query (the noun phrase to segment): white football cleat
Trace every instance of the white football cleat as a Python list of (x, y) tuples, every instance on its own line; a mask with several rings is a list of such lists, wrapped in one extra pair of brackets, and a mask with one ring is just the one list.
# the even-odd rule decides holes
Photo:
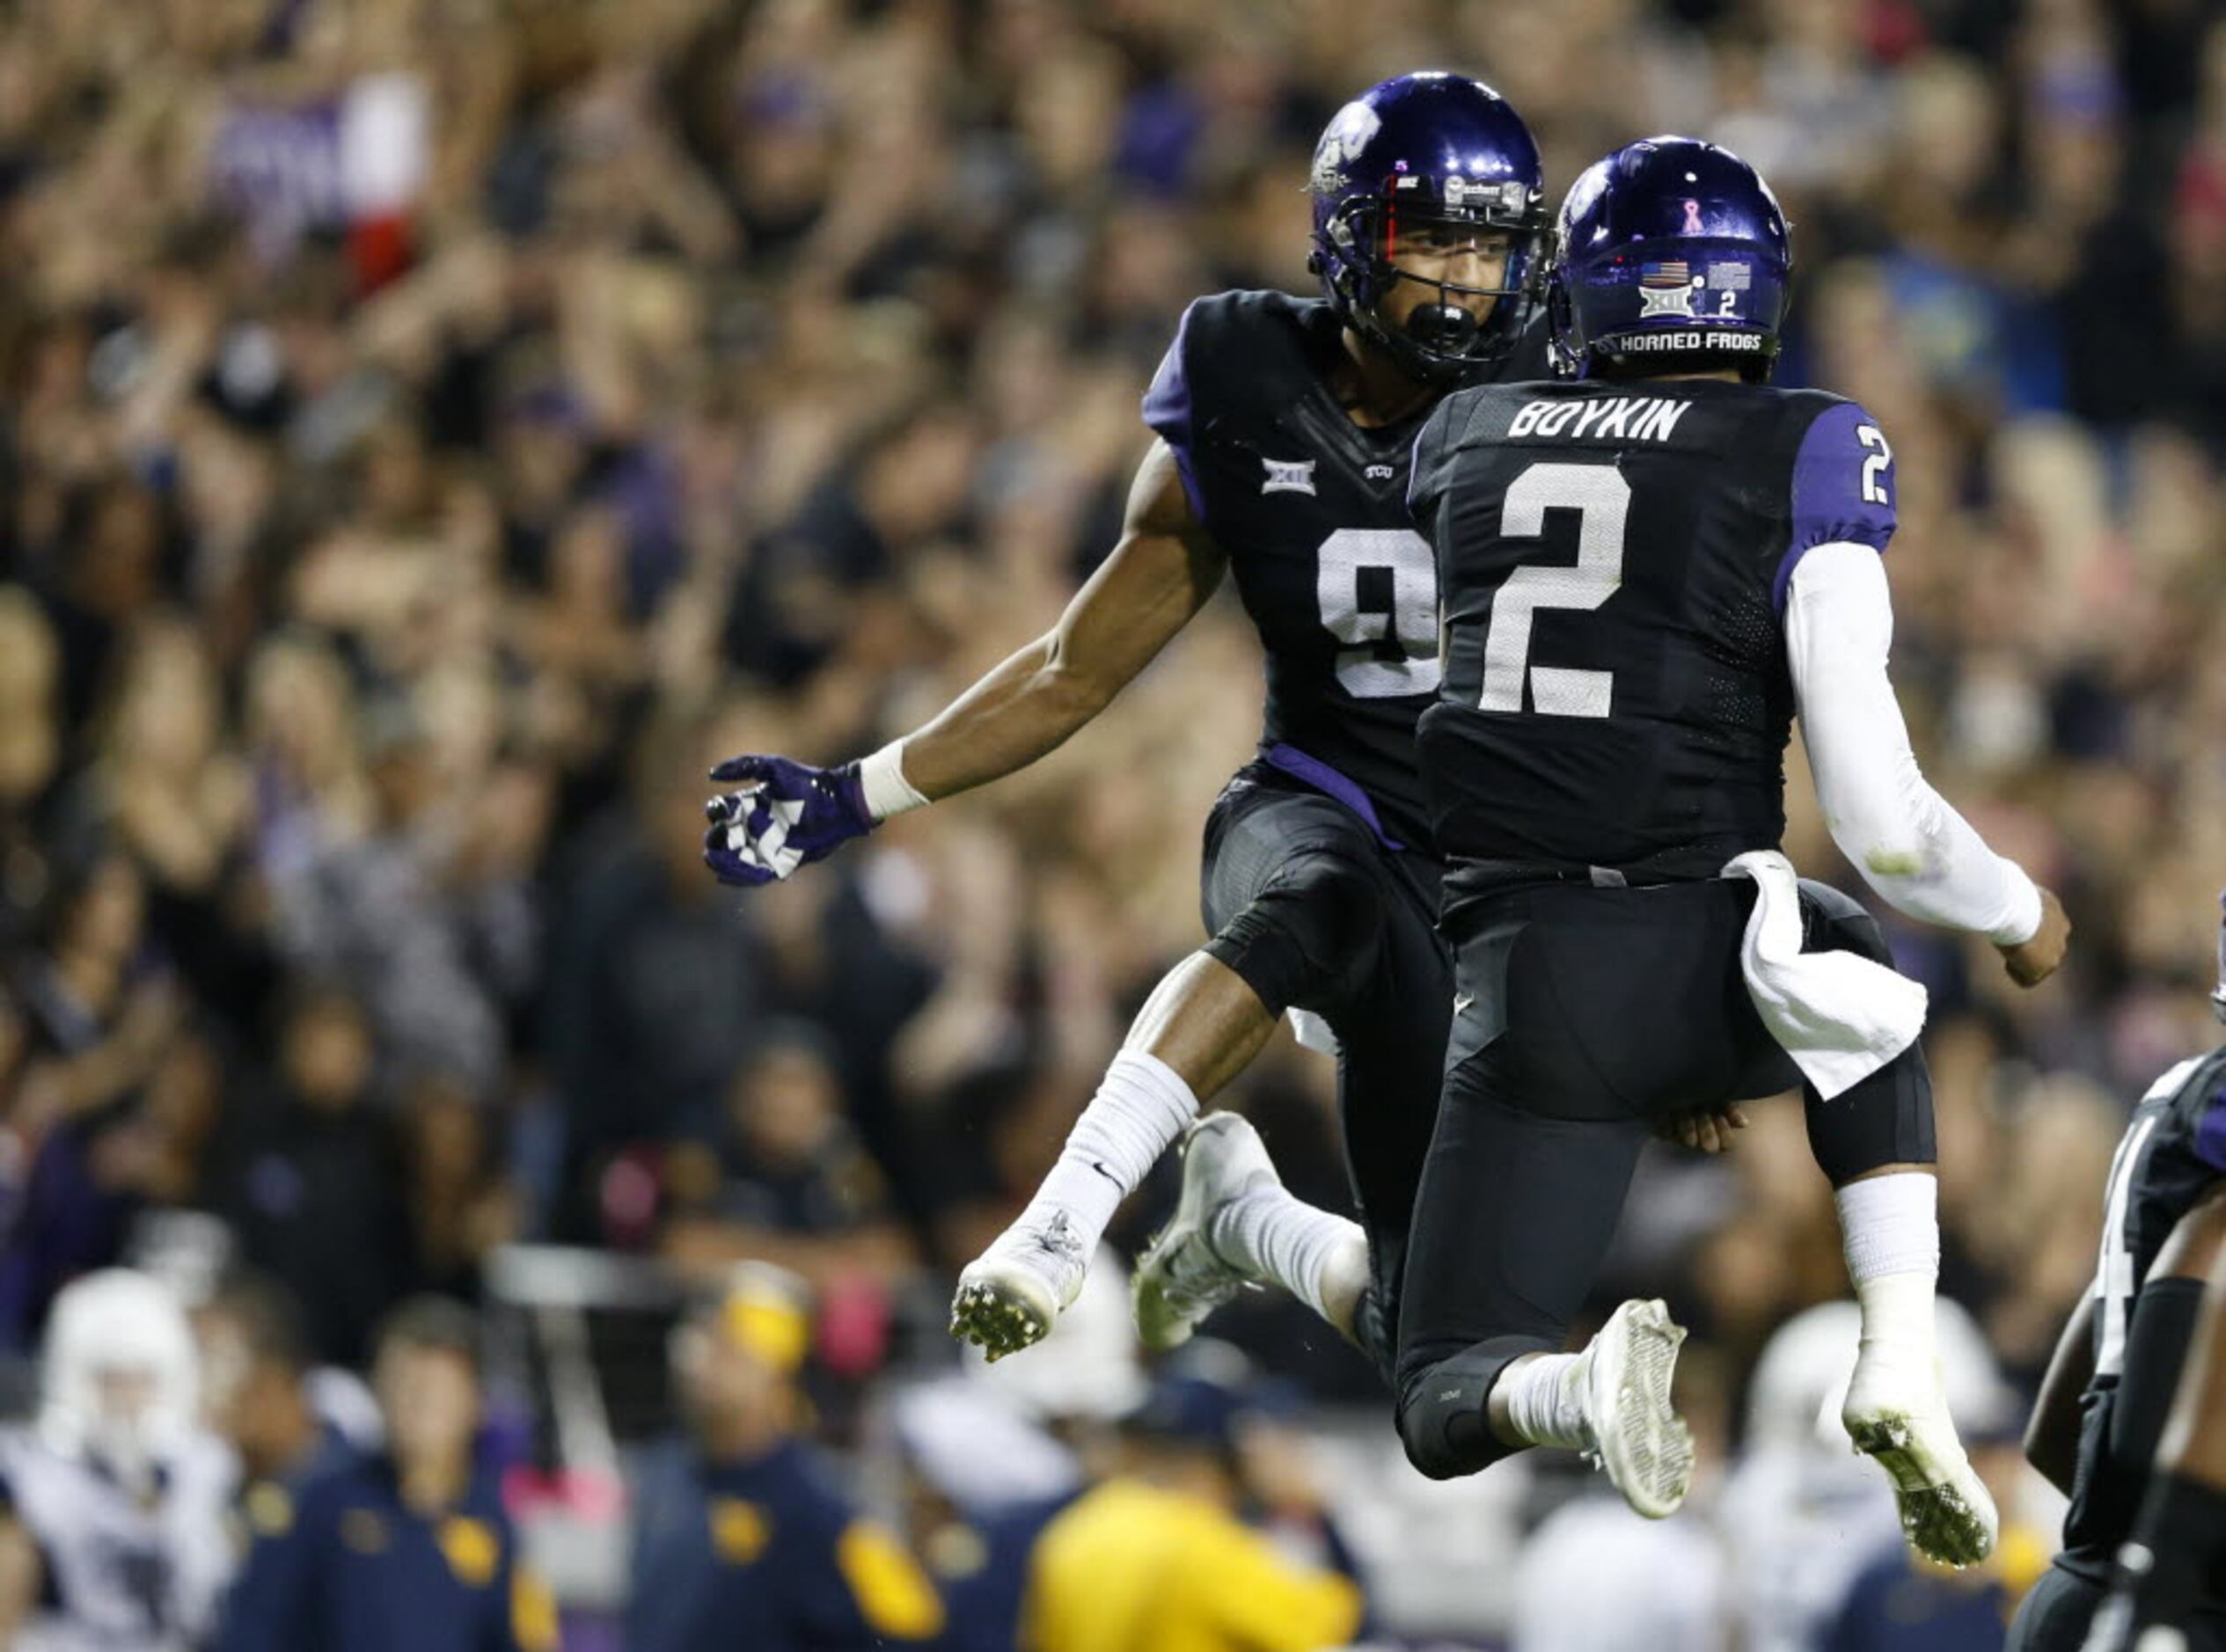
[(1664, 1302), (1632, 1300), (1621, 1305), (1579, 1357), (1588, 1362), (1585, 1384), (1585, 1420), (1592, 1444), (1585, 1455), (1601, 1468), (1636, 1512), (1650, 1519), (1662, 1519), (1677, 1511), (1689, 1490), (1695, 1456), (1690, 1432), (1671, 1402), (1676, 1356), (1688, 1332), (1671, 1319)]
[(1064, 1211), (1055, 1211), (1048, 1222), (1040, 1224), (1017, 1222), (1000, 1235), (979, 1257), (962, 1270), (952, 1307), (950, 1334), (983, 1349), (991, 1363), (1039, 1342), (1081, 1290), (1088, 1260)]
[(1902, 1370), (1887, 1359), (1860, 1359), (1841, 1415), (1856, 1451), (1875, 1458), (1893, 1480), (1902, 1530), (1911, 1546), (1928, 1560), (1959, 1569), (1984, 1560), (1993, 1552), (1998, 1533), (1998, 1515), (1990, 1495), (1971, 1466), (1951, 1418), (1937, 1373)]
[(1279, 1179), (1255, 1128), (1238, 1114), (1218, 1110), (1201, 1116), (1187, 1128), (1182, 1145), (1183, 1175), (1178, 1207), (1172, 1219), (1149, 1244), (1139, 1261), (1131, 1284), (1132, 1308), (1139, 1337), (1146, 1349), (1162, 1353), (1186, 1341), (1201, 1321), (1256, 1281), (1219, 1257), (1207, 1243), (1207, 1224), (1216, 1210), (1263, 1184), (1279, 1186)]

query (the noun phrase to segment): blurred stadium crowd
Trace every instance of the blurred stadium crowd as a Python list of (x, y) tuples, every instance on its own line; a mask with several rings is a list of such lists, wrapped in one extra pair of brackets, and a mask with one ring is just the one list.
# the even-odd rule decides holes
[[(653, 1256), (707, 1284), (743, 1259), (780, 1264), (813, 1290), (820, 1429), (870, 1466), (896, 1373), (956, 1365), (941, 1330), (949, 1275), (1010, 1217), (1056, 1151), (1145, 987), (1197, 939), (1197, 837), (1211, 798), (1257, 732), (1256, 646), (1233, 601), (1216, 606), (1095, 728), (1015, 782), (900, 820), (847, 858), (740, 901), (699, 865), (706, 765), (741, 749), (846, 757), (914, 725), (1047, 621), (1110, 544), (1142, 435), (1136, 402), (1186, 300), (1227, 285), (1307, 289), (1305, 164), (1314, 134), (1352, 91), (1399, 69), (1446, 62), (1492, 81), (1539, 131), (1554, 188), (1615, 143), (1688, 130), (1746, 154), (1786, 201), (1802, 272), (1784, 380), (1857, 396), (1893, 436), (1901, 474), (1896, 674), (1929, 775), (2071, 907), (2080, 936), (2065, 976), (2024, 1000), (1959, 943), (1893, 926), (1900, 958), (1932, 989), (1947, 1272), (2011, 1389), (2028, 1389), (2092, 1266), (2102, 1175), (2127, 1107), (2162, 1067), (2213, 1041), (2204, 996), (2226, 818), (2226, 26), (2202, 0), (1571, 0), (1492, 6), (1414, 0), (18, 0), (0, 28), (0, 1347), (25, 1371), (58, 1288), (84, 1269), (137, 1259), (203, 1278), (248, 1263), (297, 1297), (315, 1361), (357, 1367), (383, 1312), (428, 1290), (477, 1302), (500, 1246), (544, 1240)], [(1771, 1331), (1844, 1288), (1830, 1204), (1790, 1107), (1767, 1107), (1727, 1160), (1651, 1159), (1607, 1289), (1664, 1293), (1690, 1324), (1719, 1453)], [(1225, 1327), (1300, 1403), (1364, 1407), (1340, 1486), (1379, 1488), (1398, 1453), (1360, 1364), (1297, 1310), (1258, 1304)], [(1325, 1063), (1280, 1046), (1236, 1091), (1303, 1197), (1340, 1202)], [(1431, 1630), (1483, 1636), (1512, 1621), (1512, 1559), (1471, 1553), (1469, 1613), (1415, 1609)], [(1787, 841), (1803, 870), (1853, 883), (1811, 817)]]

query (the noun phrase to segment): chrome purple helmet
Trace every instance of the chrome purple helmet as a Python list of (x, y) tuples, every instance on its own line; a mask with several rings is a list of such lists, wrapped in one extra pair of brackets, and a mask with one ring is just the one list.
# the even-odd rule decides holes
[(1726, 149), (1695, 139), (1664, 135), (1631, 143), (1588, 168), (1573, 185), (1559, 215), (1559, 261), (1549, 281), (1549, 306), (1556, 351), (1564, 368), (1582, 376), (1603, 365), (1632, 371), (1738, 367), (1749, 380), (1766, 380), (1778, 352), (1792, 263), (1789, 226), (1774, 196), (1753, 167)]
[[(1339, 318), (1417, 380), (1456, 383), (1505, 359), (1540, 302), (1551, 245), (1537, 147), (1524, 122), (1503, 98), (1479, 82), (1443, 70), (1400, 76), (1372, 88), (1340, 110), (1317, 143), (1311, 172), (1314, 250), (1311, 263)], [(1402, 223), (1417, 220), (1486, 225), (1507, 232), (1511, 245), (1501, 286), (1485, 289), (1427, 281), (1400, 269), (1389, 256)], [(1421, 281), (1438, 293), (1395, 330), (1381, 315), (1380, 300), (1400, 280)], [(1496, 301), (1483, 320), (1457, 301), (1487, 297)]]

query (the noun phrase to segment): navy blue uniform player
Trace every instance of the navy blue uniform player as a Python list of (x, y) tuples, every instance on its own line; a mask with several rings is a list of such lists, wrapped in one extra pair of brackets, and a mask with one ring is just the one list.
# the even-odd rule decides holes
[(1893, 455), (1875, 420), (1839, 397), (1768, 387), (1791, 262), (1784, 219), (1753, 169), (1713, 145), (1670, 137), (1630, 145), (1588, 171), (1568, 196), (1549, 303), (1576, 383), (1476, 388), (1447, 398), (1418, 437), (1412, 491), (1417, 522), (1436, 549), (1444, 613), (1444, 681), (1419, 732), (1459, 992), (1440, 1114), (1413, 1223), (1396, 1360), (1401, 1432), (1413, 1462), (1432, 1476), (1466, 1474), (1532, 1444), (1593, 1453), (1639, 1513), (1667, 1515), (1688, 1488), (1692, 1445), (1668, 1399), (1680, 1329), (1658, 1302), (1624, 1304), (1582, 1354), (1559, 1352), (1607, 1246), (1644, 1137), (1666, 1115), (1804, 1086), (1812, 1151), (1834, 1186), (1864, 1336), (1842, 1421), (1891, 1473), (1909, 1538), (1936, 1560), (1968, 1564), (1991, 1549), (1995, 1517), (1949, 1422), (1932, 1356), (1932, 1295), (1938, 1258), (1929, 1084), (1916, 1045), (1922, 994), (1891, 971), (1878, 930), (1851, 900), (1797, 879), (1782, 855), (1783, 749), (1798, 713), (1834, 839), (1883, 895), (1912, 914), (1989, 935), (2025, 983), (2054, 969), (2068, 931), (2059, 910), (1922, 780), (1885, 669), (1891, 616), (1880, 554), (1894, 531)]
[(1041, 757), (1096, 714), (1233, 574), (1268, 659), (1265, 727), (1258, 757), (1234, 779), (1207, 824), (1203, 906), (1212, 939), (1159, 984), (1031, 1206), (962, 1276), (953, 1329), (999, 1356), (1036, 1341), (1076, 1294), (1088, 1258), (1115, 1208), (1209, 1100), (1257, 1053), (1286, 1009), (1323, 1018), (1339, 1044), (1350, 1166), (1368, 1232), (1285, 1195), (1248, 1125), (1217, 1114), (1190, 1151), (1208, 1182), (1256, 1192), (1225, 1234), (1180, 1219), (1139, 1270), (1138, 1314), (1147, 1341), (1168, 1347), (1256, 1271), (1281, 1280), (1389, 1367), (1389, 1324), (1408, 1214), (1430, 1137), (1451, 992), (1447, 960), (1432, 930), (1438, 887), (1413, 762), (1413, 727), (1438, 683), (1435, 571), (1404, 508), (1410, 452), (1418, 423), (1451, 388), (1545, 371), (1539, 297), (1546, 214), (1537, 150), (1516, 113), (1490, 89), (1453, 74), (1416, 74), (1379, 84), (1341, 111), (1321, 138), (1311, 173), (1321, 299), (1231, 293), (1193, 303), (1144, 404), (1157, 441), (1136, 477), (1124, 540), (1051, 632), (993, 671), (930, 725), (858, 763), (824, 771), (776, 757), (740, 757), (714, 772), (746, 787), (715, 802), (707, 854), (722, 880), (751, 884), (782, 877), (897, 811), (999, 778)]
[[(2133, 1114), (2105, 1185), (2102, 1243), (2094, 1284), (2067, 1327), (2036, 1406), (2026, 1448), (2034, 1464), (2070, 1497), (2061, 1553), (2018, 1611), (2009, 1643), (2016, 1652), (2080, 1652), (2110, 1585), (2113, 1561), (2134, 1538), (2143, 1507), (2159, 1490), (2158, 1449), (2195, 1341), (2206, 1281), (2226, 1258), (2226, 1045), (2175, 1065), (2156, 1081)], [(2176, 1624), (2195, 1652), (2226, 1648), (2226, 1573), (2195, 1574)], [(2226, 1019), (2226, 933), (2222, 933), (2222, 983), (2215, 1003)]]

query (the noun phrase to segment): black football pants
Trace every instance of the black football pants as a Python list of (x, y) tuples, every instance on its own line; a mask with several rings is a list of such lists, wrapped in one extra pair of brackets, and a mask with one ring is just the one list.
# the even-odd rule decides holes
[[(1474, 1473), (1512, 1450), (1491, 1437), (1484, 1399), (1505, 1363), (1524, 1353), (1561, 1350), (1611, 1240), (1639, 1154), (1657, 1123), (1673, 1115), (1792, 1089), (1800, 1073), (1761, 1023), (1744, 983), (1739, 952), (1756, 887), (1746, 880), (1716, 880), (1628, 889), (1551, 883), (1484, 897), (1454, 918), (1457, 1005), (1439, 1115), (1415, 1213), (1399, 1326), (1396, 1383), (1401, 1434), (1411, 1461), (1433, 1479)], [(1811, 1149), (1834, 1186), (1890, 1163), (1930, 1163), (1935, 1156), (1930, 1085), (1920, 1050), (1915, 1048), (1828, 1103), (1804, 1086)], [(1855, 902), (1824, 885), (1802, 884), (1805, 947), (1888, 958), (1877, 926)]]
[(1439, 1102), (1453, 992), (1451, 955), (1435, 930), (1438, 864), (1424, 855), (1387, 849), (1351, 809), (1274, 770), (1257, 764), (1241, 772), (1222, 793), (1206, 823), (1202, 910), (1212, 937), (1204, 949), (1243, 978), (1274, 1014), (1293, 1006), (1320, 1014), (1337, 1036), (1339, 1112), (1348, 1180), (1369, 1243), (1371, 1282), (1360, 1302), (1355, 1338), (1388, 1384), (1392, 1379), (1400, 1292), (1410, 1225)]

